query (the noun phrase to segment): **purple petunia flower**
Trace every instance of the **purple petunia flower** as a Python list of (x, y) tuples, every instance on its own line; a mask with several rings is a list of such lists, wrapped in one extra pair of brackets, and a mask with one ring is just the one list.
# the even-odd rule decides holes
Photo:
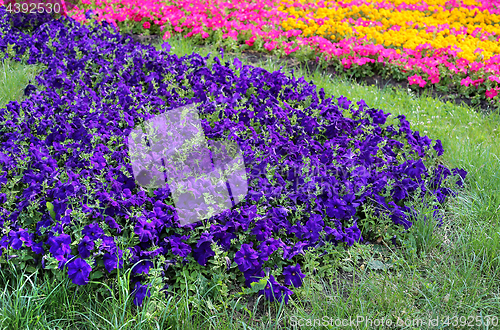
[(104, 233), (104, 232), (97, 223), (93, 223), (84, 227), (82, 231), (82, 234), (89, 237), (91, 240), (95, 240), (101, 238), (101, 237)]
[(344, 217), (346, 209), (346, 202), (340, 198), (338, 197), (333, 197), (326, 203), (325, 204), (327, 205), (326, 209), (326, 213), (329, 217), (338, 219), (342, 219)]
[(300, 265), (296, 264), (295, 266), (289, 266), (285, 267), (283, 271), (283, 275), (285, 276), (285, 285), (292, 285), (297, 288), (301, 286), (302, 284), (302, 280), (305, 276), (305, 274), (301, 273)]
[[(121, 268), (123, 267), (123, 261), (122, 257), (124, 252), (120, 249), (118, 254), (114, 253), (105, 253), (103, 256), (103, 260), (105, 269), (110, 273), (115, 269), (118, 267)], [(118, 260), (119, 258), (119, 262), (118, 264)]]
[(88, 278), (90, 273), (92, 269), (90, 265), (84, 260), (80, 258), (78, 258), (68, 263), (68, 275), (74, 284), (79, 285), (83, 285), (88, 283)]
[(405, 172), (409, 177), (414, 178), (419, 178), (426, 170), (426, 168), (421, 159), (417, 160), (419, 161), (408, 162), (408, 163), (405, 169)]
[(151, 284), (143, 285), (139, 282), (138, 281), (135, 285), (133, 293), (134, 295), (133, 304), (136, 306), (141, 306), (145, 297), (149, 297), (151, 296), (150, 285)]
[(54, 256), (70, 254), (71, 250), (70, 246), (71, 242), (71, 238), (69, 235), (65, 234), (61, 234), (60, 236), (52, 236), (48, 239), (47, 243), (50, 247), (49, 251)]
[(172, 237), (168, 237), (168, 242), (170, 243), (172, 252), (177, 255), (181, 257), (185, 257), (188, 256), (191, 251), (191, 247), (187, 244), (181, 241), (189, 238), (189, 236), (183, 236), (179, 237), (175, 236), (170, 236)]
[(25, 230), (21, 228), (20, 230), (16, 231), (12, 230), (9, 232), (10, 242), (11, 245), (13, 249), (18, 250), (22, 248), (23, 246), (23, 242), (27, 242), (29, 239), (28, 232)]
[(257, 253), (252, 247), (254, 243), (248, 244), (242, 244), (241, 248), (235, 255), (234, 260), (238, 265), (238, 267), (242, 273), (252, 269), (258, 268), (260, 265), (258, 258), (259, 258)]
[(269, 279), (265, 288), (259, 292), (262, 294), (264, 294), (267, 299), (272, 302), (276, 300), (276, 301), (281, 302), (284, 300), (285, 304), (288, 304), (289, 296), (293, 294), (291, 290), (286, 287), (279, 284), (271, 274)]
[(147, 260), (141, 260), (138, 264), (133, 267), (132, 272), (136, 274), (148, 274), (151, 267), (153, 267), (153, 263), (151, 261)]
[(211, 249), (211, 245), (213, 241), (213, 237), (212, 235), (207, 233), (203, 233), (198, 241), (195, 249), (193, 249), (193, 254), (195, 258), (200, 265), (205, 266), (208, 259), (210, 257), (215, 255), (215, 252)]
[(78, 251), (81, 257), (84, 258), (84, 259), (89, 257), (90, 256), (90, 252), (94, 247), (94, 241), (93, 241), (87, 236), (85, 236), (80, 242), (78, 246)]
[(138, 221), (134, 228), (134, 233), (138, 235), (141, 242), (146, 242), (154, 239), (156, 234), (156, 231), (153, 224), (149, 222), (143, 217), (140, 217)]

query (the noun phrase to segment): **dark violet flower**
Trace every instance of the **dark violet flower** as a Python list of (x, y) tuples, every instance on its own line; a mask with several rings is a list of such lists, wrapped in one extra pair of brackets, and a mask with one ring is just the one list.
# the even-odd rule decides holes
[(114, 242), (114, 238), (111, 236), (102, 235), (100, 239), (102, 240), (102, 243), (100, 247), (99, 248), (100, 251), (103, 251), (111, 253), (115, 253), (117, 249), (116, 243)]
[(122, 229), (118, 224), (112, 217), (108, 216), (106, 216), (106, 223), (111, 229), (115, 229), (118, 235), (119, 234), (120, 234), (122, 230)]
[(443, 155), (444, 151), (442, 144), (440, 140), (436, 140), (436, 142), (434, 146), (433, 147), (435, 151), (436, 151), (438, 156), (439, 156)]
[(93, 11), (89, 9), (89, 11), (88, 9), (85, 13), (85, 17), (86, 19), (90, 19), (94, 14), (94, 12)]
[(326, 213), (329, 217), (337, 219), (341, 219), (344, 218), (346, 210), (346, 202), (337, 196), (333, 197), (325, 203), (326, 207)]
[(305, 274), (301, 273), (300, 265), (296, 264), (295, 266), (289, 266), (285, 267), (283, 271), (283, 275), (285, 276), (285, 285), (292, 285), (297, 288), (301, 286), (302, 284), (302, 280), (305, 276)]
[(426, 168), (421, 159), (417, 160), (419, 161), (409, 161), (405, 169), (405, 172), (409, 177), (414, 178), (419, 178), (423, 172), (424, 173), (426, 170)]
[(94, 247), (94, 241), (92, 240), (87, 236), (85, 236), (80, 242), (78, 245), (78, 251), (81, 257), (84, 258), (84, 259), (89, 257), (90, 256), (90, 252)]
[(147, 260), (142, 260), (134, 266), (132, 270), (132, 272), (139, 275), (142, 274), (148, 274), (151, 267), (153, 267), (153, 263), (151, 261)]
[(342, 241), (344, 237), (344, 234), (340, 231), (335, 228), (332, 228), (328, 226), (325, 226), (324, 230), (325, 230), (326, 235), (335, 242), (336, 241)]
[(170, 52), (171, 48), (170, 44), (168, 42), (164, 42), (162, 45), (162, 49), (167, 52)]
[(251, 233), (256, 236), (256, 237), (258, 241), (263, 241), (269, 237), (271, 233), (271, 229), (268, 225), (266, 220), (260, 220), (252, 230)]
[(252, 247), (254, 243), (248, 244), (243, 244), (238, 252), (236, 252), (234, 260), (238, 265), (241, 272), (245, 272), (251, 269), (254, 269), (260, 266), (258, 259), (258, 255), (256, 251)]
[(350, 246), (354, 244), (354, 242), (358, 242), (362, 240), (361, 233), (360, 229), (358, 228), (356, 223), (355, 223), (350, 227), (345, 229), (345, 233), (344, 239), (348, 246)]
[(270, 238), (260, 244), (258, 248), (260, 258), (264, 261), (267, 261), (269, 256), (275, 251), (279, 249), (283, 244), (283, 243), (275, 239), (271, 238)]
[(29, 97), (36, 89), (36, 87), (35, 86), (31, 84), (31, 79), (30, 82), (25, 88), (24, 91), (24, 95)]
[(89, 237), (92, 240), (100, 239), (104, 232), (97, 223), (93, 223), (84, 227), (82, 231), (82, 234)]
[(306, 223), (306, 225), (302, 227), (302, 239), (308, 240), (310, 243), (314, 243), (319, 239), (321, 230), (323, 226), (322, 221), (320, 218), (313, 218), (313, 216), (311, 216), (311, 220), (310, 218)]
[(180, 237), (174, 236), (172, 236), (168, 238), (169, 244), (170, 242), (172, 252), (177, 255), (181, 257), (186, 257), (191, 251), (191, 247), (187, 244), (181, 241), (189, 238), (189, 236), (184, 236)]
[(88, 283), (88, 278), (90, 273), (92, 269), (90, 265), (84, 260), (80, 258), (76, 258), (67, 264), (68, 270), (68, 276), (74, 284), (79, 285), (83, 285)]
[(152, 223), (147, 221), (144, 217), (140, 217), (138, 221), (134, 228), (134, 232), (138, 235), (141, 242), (146, 242), (152, 240), (154, 240), (156, 233), (155, 227)]
[(71, 238), (69, 235), (65, 234), (61, 234), (60, 236), (52, 236), (48, 239), (47, 243), (50, 247), (49, 252), (53, 254), (52, 255), (56, 256), (60, 256), (68, 254), (71, 252), (70, 243), (71, 245)]
[(276, 300), (276, 301), (281, 302), (283, 299), (285, 302), (285, 304), (287, 304), (289, 299), (289, 295), (294, 294), (291, 290), (286, 287), (279, 284), (271, 274), (266, 286), (261, 292), (261, 294), (264, 294), (267, 299), (272, 302)]
[(215, 252), (211, 249), (211, 245), (213, 241), (213, 236), (207, 233), (203, 233), (198, 241), (195, 249), (193, 249), (193, 254), (195, 258), (200, 265), (205, 266), (207, 261), (210, 257), (215, 255)]
[(458, 176), (458, 181), (457, 179), (456, 183), (459, 187), (463, 187), (464, 180), (468, 173), (464, 170), (463, 169), (454, 168), (452, 171), (453, 175)]
[[(119, 250), (118, 256), (116, 253), (105, 253), (103, 256), (103, 260), (105, 269), (110, 273), (119, 266), (119, 268), (123, 268), (123, 261), (122, 257), (123, 255), (123, 251)], [(119, 258), (119, 262), (118, 264), (118, 260)]]
[(11, 230), (9, 233), (10, 240), (10, 244), (13, 249), (18, 250), (22, 248), (23, 246), (23, 242), (29, 242), (30, 239), (27, 231), (21, 228), (20, 230), (16, 231)]
[(150, 285), (151, 284), (143, 285), (139, 282), (138, 281), (135, 285), (133, 293), (134, 295), (133, 304), (136, 306), (141, 306), (145, 297), (149, 297), (151, 296)]

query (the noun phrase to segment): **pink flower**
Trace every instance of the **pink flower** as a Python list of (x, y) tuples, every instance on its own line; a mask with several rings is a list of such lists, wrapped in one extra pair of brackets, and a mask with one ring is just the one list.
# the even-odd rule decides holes
[(253, 46), (255, 39), (253, 36), (252, 38), (249, 38), (251, 39), (245, 41), (245, 45), (246, 44), (251, 47), (252, 46)]
[(484, 79), (481, 78), (473, 81), (472, 80), (472, 84), (475, 86), (476, 86), (482, 83), (483, 81), (484, 83)]
[(167, 33), (166, 31), (163, 37), (164, 40), (171, 38), (171, 34), (168, 30)]
[(433, 74), (429, 76), (430, 82), (434, 84), (435, 84), (439, 83), (440, 79), (439, 75), (437, 74)]
[(490, 76), (487, 78), (491, 81), (495, 81), (494, 82), (500, 83), (500, 78), (496, 76)]
[(486, 91), (485, 94), (487, 97), (491, 99), (498, 95), (498, 94), (497, 90), (492, 88), (492, 89)]
[(470, 77), (468, 77), (461, 80), (461, 85), (468, 87), (471, 83), (472, 85), (472, 81)]
[(269, 51), (271, 51), (276, 48), (277, 44), (277, 42), (273, 41), (269, 41), (264, 44), (264, 48)]
[(419, 75), (415, 74), (415, 75), (408, 77), (408, 80), (410, 85), (417, 84), (421, 87), (424, 87), (426, 85), (426, 81), (424, 81), (422, 77)]
[(476, 71), (480, 70), (483, 66), (483, 63), (478, 62), (474, 62), (470, 64), (470, 68), (472, 71)]
[(352, 63), (352, 61), (351, 60), (347, 58), (343, 58), (341, 61), (342, 65), (343, 63), (344, 68), (349, 69), (351, 67)]
[(143, 25), (144, 30), (145, 29), (149, 29), (151, 26), (150, 22), (144, 22)]

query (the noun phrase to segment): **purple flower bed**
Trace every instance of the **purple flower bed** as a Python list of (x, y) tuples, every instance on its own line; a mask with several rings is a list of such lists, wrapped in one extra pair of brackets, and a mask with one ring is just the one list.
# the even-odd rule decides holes
[[(223, 63), (216, 57), (213, 65), (207, 66), (208, 59), (195, 54), (181, 58), (170, 54), (167, 42), (162, 51), (135, 43), (105, 25), (83, 26), (68, 17), (29, 25), (38, 27), (30, 34), (25, 33), (2, 7), (0, 11), (0, 48), (5, 56), (48, 65), (37, 78), (38, 87), (27, 88), (28, 98), (21, 103), (13, 101), (0, 111), (0, 265), (8, 261), (32, 271), (41, 268), (69, 277), (76, 285), (86, 285), (90, 280), (109, 281), (120, 271), (131, 269), (131, 286), (135, 291), (134, 302), (137, 306), (151, 293), (150, 278), (157, 270), (163, 276), (165, 288), (176, 289), (184, 269), (209, 277), (221, 254), (228, 281), (248, 285), (265, 277), (268, 285), (261, 291), (269, 300), (288, 301), (294, 287), (301, 286), (304, 277), (300, 265), (305, 250), (329, 243), (347, 245), (378, 238), (380, 228), (390, 237), (408, 229), (417, 215), (407, 202), (431, 195), (436, 202), (434, 215), (438, 220), (445, 197), (453, 193), (452, 184), (462, 185), (467, 172), (438, 165), (435, 159), (444, 152), (441, 143), (413, 131), (404, 116), (399, 116), (396, 124), (387, 123), (388, 112), (370, 108), (361, 100), (354, 105), (345, 97), (331, 98), (303, 79), (289, 78), (282, 71), (270, 72), (234, 61)], [(249, 192), (245, 199), (232, 208), (212, 217), (208, 222), (180, 226), (168, 187), (146, 190), (134, 181), (125, 138), (137, 125), (163, 112), (197, 103), (206, 137), (213, 141), (234, 140), (242, 150), (247, 171)], [(455, 176), (454, 182), (445, 179)]]

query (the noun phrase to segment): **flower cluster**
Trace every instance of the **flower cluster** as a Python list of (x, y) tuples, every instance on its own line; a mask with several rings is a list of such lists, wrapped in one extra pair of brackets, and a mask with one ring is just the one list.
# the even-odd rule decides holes
[[(392, 124), (388, 113), (368, 107), (362, 100), (354, 104), (345, 97), (330, 97), (303, 78), (290, 77), (281, 71), (271, 72), (243, 64), (238, 60), (223, 63), (217, 56), (211, 66), (207, 64), (208, 58), (195, 54), (181, 58), (168, 53), (169, 46), (166, 42), (161, 51), (134, 42), (106, 23), (85, 25), (66, 17), (43, 23), (30, 35), (11, 24), (11, 16), (0, 7), (0, 50), (5, 57), (46, 65), (47, 69), (36, 77), (37, 87), (32, 85), (25, 100), (9, 102), (0, 112), (0, 261), (21, 259), (21, 264), (60, 272), (65, 270), (74, 284), (83, 285), (98, 276), (112, 278), (119, 269), (130, 269), (135, 304), (139, 305), (151, 292), (150, 276), (160, 268), (168, 287), (186, 265), (196, 265), (209, 273), (217, 251), (224, 251), (229, 271), (238, 271), (247, 286), (265, 277), (267, 284), (261, 292), (270, 300), (287, 301), (293, 288), (301, 285), (305, 275), (301, 271), (300, 262), (306, 249), (319, 249), (328, 242), (350, 246), (379, 234), (368, 222), (395, 235), (411, 226), (417, 212), (406, 202), (431, 195), (436, 200), (435, 217), (440, 218), (440, 205), (454, 191), (446, 178), (454, 176), (459, 187), (464, 183), (465, 171), (437, 165), (433, 160), (444, 152), (441, 143), (411, 130), (409, 122), (402, 115)], [(249, 190), (243, 201), (206, 221), (181, 226), (167, 186), (149, 190), (141, 187), (133, 176), (126, 140), (132, 130), (154, 116), (186, 105), (197, 105), (205, 135), (211, 141), (233, 140), (243, 152)]]

